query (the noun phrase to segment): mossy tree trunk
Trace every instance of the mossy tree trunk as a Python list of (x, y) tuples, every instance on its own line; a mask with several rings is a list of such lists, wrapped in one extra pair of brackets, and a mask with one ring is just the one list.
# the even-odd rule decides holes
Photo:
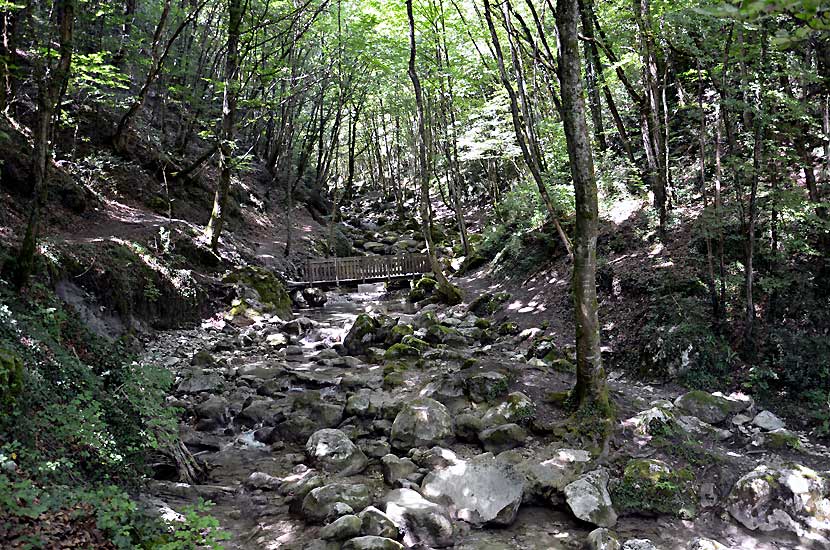
[(601, 358), (596, 286), (596, 248), (598, 229), (598, 203), (593, 161), (585, 113), (579, 54), (577, 0), (557, 0), (557, 26), (559, 33), (559, 73), (563, 108), (562, 113), (568, 152), (575, 193), (576, 221), (574, 240), (573, 292), (576, 332), (577, 370), (577, 381), (572, 393), (573, 401), (580, 409), (595, 411), (595, 415), (611, 416), (606, 384), (606, 377)]

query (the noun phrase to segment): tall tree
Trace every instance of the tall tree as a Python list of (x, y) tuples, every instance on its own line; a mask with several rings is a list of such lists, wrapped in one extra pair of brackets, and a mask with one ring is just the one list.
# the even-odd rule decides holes
[(68, 83), (72, 59), (75, 18), (75, 0), (59, 0), (55, 5), (58, 33), (58, 53), (56, 62), (51, 54), (51, 32), (47, 32), (46, 45), (47, 53), (35, 62), (37, 89), (37, 107), (33, 132), (34, 149), (32, 156), (32, 191), (34, 195), (25, 234), (18, 256), (14, 282), (19, 289), (26, 285), (34, 269), (34, 264), (41, 223), (41, 214), (47, 198), (48, 173), (52, 162), (52, 152), (55, 114)]
[(406, 7), (409, 26), (409, 56), (408, 71), (412, 84), (415, 96), (417, 125), (416, 137), (417, 145), (417, 155), (419, 167), (420, 195), (419, 211), (421, 219), (422, 232), (427, 246), (427, 250), (432, 270), (438, 284), (438, 291), (448, 303), (458, 303), (462, 299), (459, 290), (450, 283), (444, 273), (440, 263), (437, 258), (432, 232), (430, 201), (430, 165), (427, 158), (427, 133), (425, 121), (424, 102), (423, 93), (416, 66), (417, 51), (416, 47), (415, 24), (413, 9), (413, 0), (406, 0)]
[(226, 209), (232, 173), (232, 158), (234, 147), (235, 120), (239, 89), (239, 44), (243, 14), (243, 0), (228, 0), (228, 31), (226, 61), (225, 62), (222, 116), (219, 151), (220, 179), (215, 194), (212, 212), (205, 231), (205, 237), (214, 253), (218, 251), (219, 240), (226, 218)]
[(611, 409), (606, 386), (606, 376), (601, 357), (596, 284), (596, 252), (598, 229), (598, 202), (593, 160), (585, 112), (579, 53), (578, 24), (579, 16), (577, 0), (558, 0), (556, 20), (559, 37), (559, 76), (563, 108), (562, 115), (575, 194), (576, 220), (574, 238), (573, 295), (576, 331), (577, 377), (571, 400), (581, 409), (605, 417), (610, 417)]

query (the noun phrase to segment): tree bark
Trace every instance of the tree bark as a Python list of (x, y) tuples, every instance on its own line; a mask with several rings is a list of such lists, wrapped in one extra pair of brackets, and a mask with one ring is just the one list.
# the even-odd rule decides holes
[(205, 237), (214, 253), (218, 252), (219, 239), (226, 219), (226, 208), (232, 172), (232, 159), (238, 89), (239, 51), (239, 42), (243, 15), (242, 0), (228, 0), (228, 34), (224, 84), (222, 118), (219, 148), (220, 180), (215, 194), (213, 207), (210, 219), (205, 230)]
[(601, 419), (609, 419), (612, 413), (606, 386), (606, 373), (602, 366), (596, 285), (596, 250), (598, 231), (598, 197), (590, 140), (587, 127), (579, 57), (577, 0), (557, 0), (557, 14), (556, 21), (559, 37), (559, 76), (563, 107), (563, 122), (575, 192), (576, 222), (574, 242), (573, 293), (576, 331), (577, 377), (571, 400), (579, 409), (590, 412)]
[(420, 167), (420, 186), (421, 194), (419, 208), (423, 236), (425, 240), (431, 268), (438, 284), (438, 291), (448, 303), (458, 303), (461, 298), (460, 293), (447, 279), (437, 258), (431, 230), (431, 218), (429, 204), (430, 199), (429, 186), (430, 177), (426, 143), (427, 144), (423, 93), (416, 67), (416, 53), (415, 24), (413, 10), (413, 0), (406, 0), (406, 7), (409, 26), (409, 57), (408, 72), (412, 83), (416, 101), (417, 121), (416, 141), (417, 145), (417, 156)]
[(43, 65), (37, 68), (40, 73), (38, 80), (36, 120), (33, 133), (34, 147), (32, 157), (33, 199), (25, 234), (18, 256), (13, 281), (18, 290), (26, 286), (33, 272), (41, 221), (41, 212), (46, 202), (48, 187), (48, 173), (52, 160), (52, 150), (54, 115), (59, 105), (69, 78), (74, 44), (75, 0), (59, 0), (56, 4), (59, 33), (59, 56), (57, 64), (53, 66), (48, 56), (43, 59)]

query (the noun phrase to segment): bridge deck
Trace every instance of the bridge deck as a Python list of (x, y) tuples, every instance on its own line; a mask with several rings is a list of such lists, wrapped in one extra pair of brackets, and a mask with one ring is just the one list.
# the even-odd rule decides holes
[(335, 284), (350, 282), (360, 282), (376, 280), (384, 280), (417, 276), (431, 271), (429, 257), (424, 254), (407, 254), (391, 256), (366, 256), (310, 260), (306, 263), (303, 280), (294, 283), (304, 285)]

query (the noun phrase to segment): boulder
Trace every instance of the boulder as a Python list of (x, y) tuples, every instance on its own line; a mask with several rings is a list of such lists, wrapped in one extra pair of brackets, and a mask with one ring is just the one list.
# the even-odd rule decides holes
[(306, 444), (306, 454), (316, 465), (326, 471), (332, 472), (344, 477), (354, 475), (363, 471), (368, 466), (368, 460), (366, 456), (342, 431), (335, 429), (324, 429), (316, 432), (309, 438)]
[(513, 466), (487, 455), (468, 461), (460, 460), (446, 468), (429, 473), (423, 480), (421, 487), (424, 496), (436, 502), (445, 502), (455, 517), (476, 525), (490, 524), (509, 525), (514, 521), (523, 497), (523, 479)]
[(367, 348), (378, 341), (376, 338), (380, 324), (377, 319), (367, 314), (359, 314), (343, 341), (343, 346), (350, 354), (359, 355), (365, 354)]
[(264, 472), (252, 472), (244, 482), (245, 486), (251, 489), (266, 490), (276, 490), (282, 485), (283, 481), (282, 479), (274, 477)]
[(506, 395), (508, 391), (508, 381), (506, 376), (497, 372), (481, 372), (468, 377), (465, 381), (465, 388), (471, 400), (476, 403), (493, 401)]
[(608, 491), (608, 472), (604, 469), (599, 469), (582, 475), (575, 481), (567, 485), (564, 490), (567, 505), (577, 518), (601, 527), (613, 527), (617, 520), (617, 515), (613, 507), (610, 495)]
[(659, 550), (650, 540), (646, 539), (628, 539), (623, 545), (622, 550)]
[(531, 419), (535, 417), (536, 411), (535, 405), (529, 397), (523, 393), (519, 392), (514, 392), (507, 395), (505, 400), (489, 409), (482, 418), (483, 425), (486, 427), (493, 427), (511, 423), (524, 425), (528, 423)]
[(605, 528), (598, 528), (591, 532), (590, 532), (586, 539), (586, 550), (621, 550), (621, 544), (614, 533)]
[(418, 493), (410, 489), (397, 489), (388, 493), (384, 499), (386, 507), (386, 514), (396, 525), (403, 534), (403, 542), (408, 547), (422, 545), (428, 547), (441, 548), (450, 547), (455, 544), (455, 531), (453, 522), (446, 509), (440, 505), (426, 499)]
[(195, 394), (205, 392), (217, 393), (221, 390), (224, 383), (224, 378), (222, 374), (217, 372), (193, 372), (189, 377), (180, 382), (177, 388), (177, 392), (183, 394)]
[(482, 431), (483, 427), (481, 419), (473, 414), (463, 413), (462, 414), (456, 415), (454, 421), (454, 430), (457, 438), (463, 441), (474, 442), (478, 441), (478, 434)]
[(830, 481), (826, 474), (821, 474), (803, 465), (791, 463), (777, 468), (762, 465), (742, 477), (736, 482), (727, 498), (726, 507), (732, 517), (750, 530), (772, 531), (779, 530), (789, 531), (801, 536), (810, 533), (813, 538), (822, 537), (827, 543), (827, 538), (830, 534)]
[(752, 424), (763, 430), (771, 432), (785, 428), (785, 423), (778, 417), (770, 411), (764, 410), (757, 414), (752, 421)]
[(218, 396), (212, 396), (195, 407), (195, 412), (203, 428), (212, 429), (223, 427), (229, 422), (229, 404), (227, 400)]
[(699, 390), (693, 390), (677, 398), (674, 403), (677, 408), (701, 420), (710, 424), (719, 424), (725, 421), (729, 416), (738, 412), (737, 407), (728, 399), (724, 397), (713, 395), (707, 392)]
[(391, 431), (391, 443), (394, 448), (405, 450), (415, 447), (438, 445), (443, 444), (452, 439), (454, 434), (452, 420), (446, 406), (430, 398), (417, 398), (405, 404), (394, 420)]
[(614, 503), (618, 509), (639, 514), (669, 514), (685, 519), (692, 519), (697, 513), (698, 495), (694, 484), (695, 474), (687, 468), (675, 470), (664, 461), (652, 459), (632, 459), (627, 463), (621, 480), (614, 488)]
[(326, 540), (333, 540), (340, 541), (350, 539), (360, 534), (362, 523), (361, 519), (355, 515), (345, 515), (328, 524), (321, 529), (319, 534), (321, 539)]
[[(360, 484), (333, 483), (312, 489), (305, 497), (302, 503), (302, 514), (308, 520), (314, 522), (321, 522), (333, 515), (340, 516), (350, 514), (357, 510), (361, 510), (371, 504), (369, 489), (366, 485)], [(341, 506), (335, 506), (339, 504), (345, 505), (349, 512)], [(346, 512), (339, 515), (340, 509)]]
[(525, 493), (543, 499), (549, 499), (553, 496), (564, 491), (565, 486), (576, 480), (584, 471), (591, 460), (589, 451), (563, 448), (544, 449), (533, 457), (522, 462), (517, 466), (519, 470), (525, 477)]
[(716, 541), (711, 539), (701, 538), (697, 538), (689, 542), (687, 546), (687, 550), (730, 550), (728, 547)]
[(326, 292), (319, 288), (314, 287), (310, 288), (302, 289), (302, 296), (308, 306), (316, 308), (323, 307), (327, 301)]
[(491, 452), (497, 454), (507, 450), (522, 446), (527, 438), (527, 433), (523, 428), (516, 424), (511, 423), (483, 430), (478, 435), (479, 439), (485, 451)]
[(361, 534), (366, 535), (389, 538), (390, 539), (397, 539), (400, 535), (394, 522), (382, 511), (370, 505), (357, 516), (362, 520)]
[(392, 539), (376, 536), (362, 536), (351, 539), (341, 546), (341, 550), (403, 550), (404, 546)]
[(400, 458), (393, 454), (387, 454), (381, 458), (381, 470), (385, 482), (390, 485), (394, 485), (398, 481), (407, 478), (418, 471), (418, 467), (413, 461), (408, 458)]

